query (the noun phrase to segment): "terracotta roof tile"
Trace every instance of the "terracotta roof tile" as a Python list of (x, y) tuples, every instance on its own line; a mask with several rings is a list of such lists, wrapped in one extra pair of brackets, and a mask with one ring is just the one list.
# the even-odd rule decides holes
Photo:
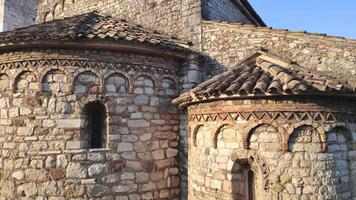
[(323, 94), (338, 95), (344, 95), (356, 97), (356, 92), (355, 87), (339, 80), (329, 75), (325, 75), (315, 71), (301, 67), (301, 66), (283, 61), (272, 55), (262, 52), (258, 52), (235, 67), (202, 83), (190, 91), (173, 100), (173, 104), (184, 104), (197, 101), (212, 99), (234, 98), (264, 96), (272, 96), (313, 95), (319, 95)]
[(0, 45), (5, 46), (14, 42), (22, 42), (38, 40), (102, 40), (104, 39), (118, 41), (118, 40), (131, 41), (157, 46), (161, 48), (167, 48), (177, 50), (185, 50), (184, 47), (188, 47), (188, 42), (185, 42), (172, 37), (163, 35), (149, 29), (146, 29), (138, 25), (131, 24), (123, 20), (114, 18), (110, 16), (105, 16), (95, 12), (91, 12), (85, 14), (67, 18), (55, 20), (14, 30), (12, 31), (0, 33)]

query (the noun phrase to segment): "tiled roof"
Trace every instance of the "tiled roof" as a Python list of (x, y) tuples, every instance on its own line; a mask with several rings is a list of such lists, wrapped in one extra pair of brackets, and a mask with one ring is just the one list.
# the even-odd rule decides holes
[(324, 75), (320, 72), (312, 71), (293, 63), (284, 61), (273, 55), (262, 52), (258, 52), (231, 69), (204, 82), (188, 92), (175, 99), (172, 103), (181, 105), (192, 102), (212, 99), (235, 98), (278, 96), (309, 95), (343, 95), (356, 97), (356, 88), (344, 81), (341, 81), (329, 75)]
[(12, 31), (0, 33), (0, 45), (5, 46), (13, 43), (20, 42), (44, 40), (58, 40), (62, 41), (85, 40), (104, 40), (123, 41), (144, 43), (166, 49), (185, 49), (181, 46), (188, 46), (187, 43), (172, 37), (166, 36), (154, 31), (142, 27), (138, 25), (134, 25), (122, 20), (109, 16), (104, 16), (96, 12), (91, 12), (85, 14), (67, 18), (55, 20), (14, 30)]

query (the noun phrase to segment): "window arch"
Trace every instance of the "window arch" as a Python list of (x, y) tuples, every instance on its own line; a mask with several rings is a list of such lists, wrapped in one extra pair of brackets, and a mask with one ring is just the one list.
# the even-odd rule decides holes
[(104, 148), (105, 146), (106, 141), (107, 123), (106, 121), (107, 117), (106, 118), (107, 113), (105, 107), (101, 102), (97, 101), (96, 102), (92, 102), (87, 104), (84, 109), (84, 113), (86, 121), (86, 132), (89, 133), (88, 136), (88, 140), (89, 148), (91, 149)]
[(238, 199), (255, 200), (256, 198), (256, 177), (254, 172), (251, 168), (251, 165), (245, 160), (237, 160), (239, 161), (235, 161), (235, 163), (233, 167), (231, 172), (232, 174), (232, 187), (233, 199)]

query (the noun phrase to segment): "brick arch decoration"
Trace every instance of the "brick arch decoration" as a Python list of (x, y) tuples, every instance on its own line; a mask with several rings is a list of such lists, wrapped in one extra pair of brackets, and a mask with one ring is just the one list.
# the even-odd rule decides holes
[[(157, 94), (158, 87), (157, 87), (159, 82), (155, 77), (147, 73), (137, 73), (137, 75), (133, 77), (133, 93), (137, 94), (138, 95), (152, 95)], [(145, 80), (149, 80), (152, 82), (152, 86), (149, 84), (145, 83)], [(138, 82), (140, 78), (143, 78), (143, 83), (138, 83)], [(136, 90), (139, 90), (140, 87), (143, 90), (136, 93)]]
[(11, 80), (9, 75), (5, 72), (1, 73), (0, 74), (0, 91), (3, 91), (1, 92), (8, 90), (10, 88), (11, 82), (10, 82)]
[[(67, 78), (68, 84), (72, 84), (73, 83), (73, 79), (69, 72), (65, 69), (62, 69), (58, 67), (51, 67), (46, 69), (39, 74), (41, 87), (41, 92), (47, 92), (43, 90), (43, 85), (47, 76), (53, 72), (59, 72), (65, 75), (66, 80)], [(67, 90), (68, 90), (67, 92), (71, 93), (73, 88), (68, 86)]]
[(138, 79), (142, 77), (143, 77), (147, 78), (151, 80), (153, 84), (153, 88), (156, 89), (159, 84), (158, 84), (159, 82), (155, 77), (150, 74), (146, 73), (144, 73), (140, 72), (142, 73), (137, 73), (133, 78), (133, 86), (136, 86), (135, 83), (137, 80)]
[[(337, 133), (341, 134), (345, 137), (347, 145), (349, 150), (354, 151), (355, 149), (354, 144), (353, 146), (354, 141), (353, 140), (353, 136), (351, 131), (348, 126), (338, 124), (334, 124), (330, 130), (326, 132), (326, 141), (328, 141), (329, 134), (332, 133)], [(325, 144), (328, 145), (328, 144), (329, 143)], [(326, 148), (328, 147), (327, 145)], [(326, 151), (328, 150), (327, 148)]]
[(62, 10), (63, 12), (63, 4), (59, 3), (55, 4), (55, 5), (53, 9), (53, 17), (56, 18), (60, 17), (63, 13)]
[(212, 132), (213, 136), (212, 134), (212, 140), (213, 148), (217, 149), (218, 137), (221, 132), (224, 129), (222, 128), (228, 127), (232, 127), (234, 130), (235, 125), (234, 127), (234, 123), (230, 122), (231, 123), (224, 123), (213, 130)]
[(30, 69), (22, 69), (24, 70), (20, 71), (14, 75), (14, 79), (12, 85), (12, 89), (13, 93), (18, 93), (18, 85), (21, 78), (24, 74), (28, 74), (33, 76), (35, 80), (34, 79), (34, 84), (36, 84), (36, 88), (35, 90), (39, 89), (38, 88), (38, 80), (39, 80), (38, 76), (34, 70)]
[(122, 71), (116, 71), (114, 72), (108, 73), (103, 76), (104, 86), (103, 91), (107, 92), (107, 89), (105, 88), (110, 78), (117, 76), (123, 78), (126, 82), (126, 92), (124, 93), (132, 93), (133, 91), (133, 86), (132, 81), (129, 75), (126, 73)]
[(301, 122), (294, 124), (292, 124), (290, 128), (289, 128), (286, 133), (288, 144), (287, 142), (288, 151), (290, 151), (289, 146), (290, 141), (294, 132), (300, 128), (305, 127), (310, 127), (314, 129), (315, 129), (319, 136), (319, 139), (321, 143), (322, 147), (322, 152), (327, 152), (327, 146), (326, 133), (324, 129), (322, 128), (321, 124), (314, 122), (306, 121), (308, 122)]
[[(84, 106), (90, 103), (97, 102), (99, 102), (103, 104), (107, 110), (109, 110), (108, 103), (107, 105), (108, 99), (105, 95), (100, 94), (98, 95), (91, 95), (83, 96), (78, 103), (79, 103), (80, 107), (80, 108), (84, 108)], [(82, 110), (81, 111), (82, 113)]]
[(198, 124), (192, 127), (190, 127), (191, 135), (191, 141), (193, 146), (196, 147), (197, 147), (197, 135), (200, 128), (204, 127), (204, 124)]
[(256, 129), (262, 126), (266, 126), (273, 127), (278, 135), (280, 139), (281, 146), (285, 152), (288, 151), (288, 141), (286, 137), (286, 132), (284, 128), (280, 126), (275, 122), (271, 122), (257, 121), (259, 122), (252, 123), (250, 126), (246, 127), (244, 131), (243, 130), (242, 141), (242, 145), (244, 148), (245, 149), (249, 149), (250, 141), (250, 139), (252, 135)]
[[(168, 96), (177, 96), (178, 92), (177, 90), (178, 88), (178, 84), (175, 78), (171, 76), (165, 75), (167, 76), (163, 76), (159, 82), (158, 89), (163, 91), (160, 91), (159, 90), (159, 94), (161, 94), (160, 92), (162, 92), (162, 96), (163, 95)], [(170, 86), (166, 87), (168, 83), (169, 85)], [(170, 91), (173, 90), (174, 90), (174, 92)], [(171, 88), (172, 87), (174, 88)]]
[[(73, 93), (76, 93), (75, 89), (76, 83), (78, 80), (79, 76), (84, 74), (86, 73), (94, 75), (98, 80), (99, 82), (95, 84), (91, 85), (89, 85), (90, 88), (86, 91), (83, 93), (90, 93), (95, 94), (104, 92), (103, 91), (103, 81), (101, 77), (95, 70), (91, 69), (80, 69), (82, 70), (78, 70), (78, 72), (74, 74), (74, 78), (72, 88)], [(80, 91), (79, 94), (81, 93)], [(95, 87), (97, 88), (94, 88)], [(90, 91), (91, 90), (93, 91)], [(98, 91), (95, 91), (96, 90)]]
[(44, 22), (50, 21), (54, 19), (54, 15), (53, 15), (52, 11), (48, 11), (50, 12), (45, 13), (43, 17)]

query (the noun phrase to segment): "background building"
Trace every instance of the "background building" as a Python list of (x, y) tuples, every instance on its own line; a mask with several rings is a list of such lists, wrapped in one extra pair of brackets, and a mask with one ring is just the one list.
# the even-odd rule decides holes
[(8, 31), (23, 27), (30, 25), (31, 25), (35, 22), (36, 16), (36, 9), (35, 11), (37, 0), (1, 0), (0, 3), (0, 31)]

